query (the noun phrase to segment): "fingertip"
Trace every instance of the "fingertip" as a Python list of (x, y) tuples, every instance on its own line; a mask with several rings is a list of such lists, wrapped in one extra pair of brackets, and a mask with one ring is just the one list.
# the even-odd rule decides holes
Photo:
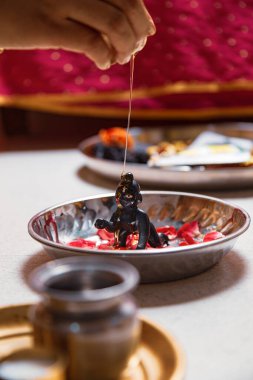
[(143, 39), (138, 42), (136, 47), (134, 51), (133, 50), (133, 54), (135, 54), (142, 50), (146, 44), (147, 40), (147, 38), (145, 38)]
[(129, 63), (131, 59), (132, 55), (129, 55), (129, 56), (122, 58), (118, 59), (117, 63), (118, 62), (121, 66), (122, 65)]
[(148, 31), (148, 35), (151, 36), (156, 34), (156, 28), (154, 23), (152, 22), (151, 21), (150, 26)]
[(99, 69), (104, 71), (109, 69), (111, 67), (111, 63), (109, 62), (105, 62), (107, 63), (96, 63), (96, 65)]

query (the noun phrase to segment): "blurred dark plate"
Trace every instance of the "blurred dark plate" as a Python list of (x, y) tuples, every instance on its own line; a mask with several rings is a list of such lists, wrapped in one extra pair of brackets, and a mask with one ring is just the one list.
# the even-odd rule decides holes
[[(253, 182), (253, 166), (246, 167), (237, 165), (225, 166), (199, 166), (195, 167), (185, 166), (181, 166), (169, 168), (149, 168), (147, 164), (133, 163), (128, 162), (126, 167), (127, 171), (131, 171), (139, 183), (143, 184), (176, 187), (180, 187), (209, 189), (226, 188), (243, 188), (252, 186)], [(131, 128), (130, 132), (135, 140), (135, 149), (143, 152), (147, 146), (157, 144), (162, 141), (184, 140), (187, 141), (192, 140), (205, 130), (210, 130), (231, 137), (239, 137), (249, 139), (253, 141), (253, 124), (247, 123), (225, 123), (220, 124), (209, 124), (201, 125), (157, 127), (148, 128)], [(100, 142), (99, 136), (94, 136), (81, 142), (79, 147), (85, 158), (86, 166), (92, 170), (102, 175), (118, 181), (120, 177), (123, 167), (123, 163), (106, 159), (97, 158), (94, 153), (96, 144)]]

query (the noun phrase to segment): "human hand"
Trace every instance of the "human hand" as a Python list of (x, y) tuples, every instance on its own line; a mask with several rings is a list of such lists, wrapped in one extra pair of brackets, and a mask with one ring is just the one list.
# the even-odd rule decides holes
[(107, 69), (114, 63), (124, 64), (129, 61), (133, 52), (140, 50), (145, 45), (147, 37), (155, 33), (155, 26), (142, 0), (57, 0), (0, 0), (0, 47), (13, 49), (58, 48), (84, 53), (88, 57), (101, 69)]

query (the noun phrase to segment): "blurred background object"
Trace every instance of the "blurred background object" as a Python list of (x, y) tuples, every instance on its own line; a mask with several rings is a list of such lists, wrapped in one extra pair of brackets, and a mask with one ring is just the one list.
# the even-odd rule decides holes
[[(138, 54), (135, 64), (132, 125), (161, 125), (181, 122), (225, 120), (251, 120), (253, 115), (253, 75), (252, 54), (253, 50), (252, 37), (253, 27), (252, 22), (253, 4), (248, 0), (215, 1), (181, 0), (160, 1), (146, 0), (146, 4), (155, 22), (157, 29), (156, 35), (149, 40), (144, 50)], [(91, 61), (80, 54), (58, 50), (6, 51), (0, 56), (0, 98), (2, 126), (2, 134), (13, 137), (7, 141), (15, 141), (14, 136), (27, 135), (38, 140), (38, 146), (43, 143), (43, 138), (50, 140), (56, 146), (60, 146), (61, 141), (74, 146), (78, 141), (95, 133), (101, 128), (111, 127), (115, 125), (125, 126), (128, 109), (129, 85), (129, 65), (116, 65), (106, 71), (99, 71)], [(21, 148), (23, 142), (19, 140)]]
[(42, 349), (34, 348), (25, 348), (16, 350), (6, 357), (0, 359), (0, 380), (66, 380), (66, 364), (63, 358), (51, 351)]

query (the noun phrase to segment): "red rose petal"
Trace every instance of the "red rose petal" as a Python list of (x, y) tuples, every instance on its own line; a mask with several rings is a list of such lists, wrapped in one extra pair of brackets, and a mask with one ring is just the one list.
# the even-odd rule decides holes
[(109, 244), (101, 244), (96, 248), (103, 250), (110, 250), (115, 249)]
[[(188, 223), (183, 224), (177, 231), (175, 227), (168, 225), (157, 227), (156, 229), (158, 233), (162, 233), (167, 235), (170, 240), (174, 240), (174, 245), (165, 248), (172, 248), (178, 246), (186, 246), (194, 244), (198, 244), (202, 241), (203, 242), (207, 242), (215, 240), (224, 237), (222, 233), (218, 231), (211, 231), (207, 233), (201, 241), (194, 238), (200, 234), (199, 226), (197, 221), (193, 221)], [(127, 238), (126, 247), (114, 247), (114, 233), (109, 232), (105, 229), (98, 229), (97, 234), (101, 240), (106, 242), (99, 244), (97, 248), (103, 250), (136, 250), (138, 243), (139, 235), (138, 233), (130, 234)], [(74, 247), (85, 248), (95, 248), (97, 242), (80, 238), (75, 240), (68, 243), (67, 245)], [(147, 242), (146, 249), (154, 249)]]
[(138, 243), (139, 238), (139, 234), (130, 234), (130, 236), (129, 234), (127, 238), (126, 245), (127, 249), (136, 249), (136, 247)]
[(189, 244), (185, 241), (181, 241), (179, 244), (179, 246), (188, 246)]
[(219, 239), (225, 236), (220, 232), (218, 231), (213, 231), (208, 233), (204, 236), (203, 242), (207, 242)]
[(75, 240), (77, 241), (72, 241), (66, 244), (69, 246), (78, 247), (83, 247), (83, 245), (81, 241), (79, 240)]
[(109, 232), (105, 229), (99, 229), (97, 232), (98, 236), (103, 240), (107, 240), (111, 242), (115, 241), (114, 240), (114, 234), (111, 232)]
[(177, 231), (175, 227), (173, 226), (165, 225), (167, 226), (161, 226), (156, 228), (156, 231), (159, 233), (163, 233), (167, 235), (170, 241), (171, 240), (172, 240), (176, 238), (177, 236)]
[(198, 222), (197, 221), (193, 221), (189, 223), (185, 223), (185, 224), (181, 226), (177, 232), (178, 237), (182, 237), (183, 233), (187, 232), (189, 234), (193, 237), (198, 236), (200, 234)]
[(68, 243), (69, 246), (85, 248), (94, 248), (96, 244), (94, 241), (92, 241), (80, 238), (80, 239), (75, 240)]
[(188, 244), (192, 245), (193, 244), (197, 244), (197, 242), (193, 239), (192, 235), (188, 232), (184, 232), (182, 235), (182, 236)]

